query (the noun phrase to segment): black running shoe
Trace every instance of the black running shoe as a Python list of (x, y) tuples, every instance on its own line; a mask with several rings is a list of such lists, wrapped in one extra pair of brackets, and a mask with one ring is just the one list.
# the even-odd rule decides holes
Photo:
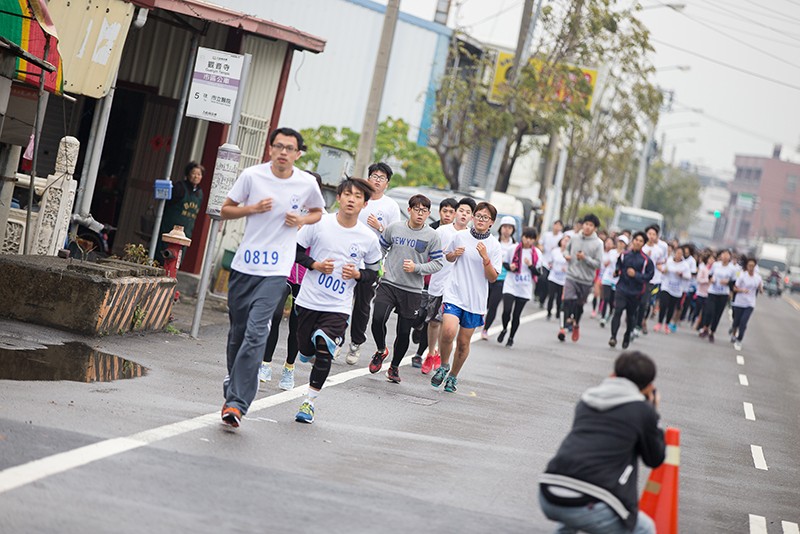
[(627, 349), (630, 343), (630, 339), (628, 335), (623, 336), (622, 347), (624, 349)]
[(499, 335), (497, 341), (499, 342), (497, 343), (502, 343), (506, 335), (507, 331), (506, 329), (503, 329)]

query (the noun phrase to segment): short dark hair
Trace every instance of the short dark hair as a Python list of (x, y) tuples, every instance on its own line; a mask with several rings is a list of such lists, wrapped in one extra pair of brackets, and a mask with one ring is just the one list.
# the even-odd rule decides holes
[(616, 360), (614, 366), (614, 374), (618, 377), (625, 378), (631, 381), (641, 390), (653, 382), (656, 376), (656, 365), (650, 357), (639, 351), (628, 351), (621, 354)]
[(600, 227), (600, 221), (598, 217), (592, 213), (587, 213), (583, 218), (581, 222), (581, 224), (588, 222), (592, 222), (596, 229)]
[(458, 207), (462, 206), (463, 205), (469, 206), (473, 213), (476, 211), (476, 204), (475, 200), (469, 197), (463, 197), (458, 201), (457, 206)]
[(648, 231), (652, 229), (658, 234), (660, 234), (660, 226), (657, 224), (651, 224), (653, 225), (649, 225), (645, 230), (645, 233), (650, 232)]
[(304, 171), (306, 172), (315, 178), (318, 186), (321, 191), (323, 186), (322, 182), (322, 178), (320, 174), (316, 172), (312, 171)]
[(191, 161), (184, 167), (184, 177), (188, 178), (192, 170), (196, 168), (200, 169), (201, 174), (204, 175), (205, 173), (205, 168), (199, 163), (195, 161)]
[(563, 221), (559, 219), (558, 219), (553, 222), (553, 225), (558, 224), (560, 224), (563, 228)]
[(493, 221), (496, 220), (497, 212), (496, 208), (491, 204), (487, 202), (483, 201), (475, 206), (473, 213), (477, 213), (478, 211), (485, 210), (489, 211), (490, 216)]
[(632, 236), (631, 241), (637, 237), (642, 237), (642, 239), (646, 244), (647, 240), (647, 237), (645, 233), (641, 231), (636, 231)]
[(743, 263), (744, 266), (746, 267), (749, 262), (754, 262), (757, 267), (758, 263), (757, 258), (753, 256), (754, 257), (745, 257)]
[(359, 190), (363, 193), (365, 201), (368, 201), (374, 193), (374, 189), (370, 183), (361, 178), (351, 177), (346, 177), (338, 186), (336, 191), (337, 197), (346, 191), (351, 191), (355, 189)]
[(387, 178), (387, 181), (390, 181), (393, 174), (391, 167), (387, 164), (383, 162), (372, 163), (368, 168), (368, 176), (372, 174), (376, 171), (379, 171), (385, 174)]
[(449, 197), (444, 199), (440, 202), (439, 207), (440, 210), (446, 207), (449, 207), (455, 210), (458, 206), (458, 202), (455, 198), (451, 197)]
[(297, 141), (297, 145), (298, 150), (304, 150), (306, 149), (302, 135), (297, 131), (291, 128), (286, 127), (282, 127), (274, 130), (270, 133), (269, 140), (269, 144), (272, 145), (278, 135), (290, 136), (294, 137)]
[(429, 198), (421, 194), (416, 194), (409, 198), (408, 203), (408, 207), (412, 208), (416, 206), (422, 206), (428, 209), (431, 207), (431, 202)]
[(535, 228), (528, 226), (527, 226), (523, 228), (522, 232), (522, 236), (531, 239), (536, 240), (538, 236), (538, 234)]

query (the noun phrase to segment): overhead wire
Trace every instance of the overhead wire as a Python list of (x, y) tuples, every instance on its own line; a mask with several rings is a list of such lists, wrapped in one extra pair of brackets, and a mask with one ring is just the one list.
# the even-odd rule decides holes
[[(796, 18), (786, 14), (780, 15), (774, 15), (774, 10), (770, 8), (754, 2), (749, 2), (748, 7), (732, 5), (733, 4), (725, 4), (727, 8), (739, 11), (744, 11), (750, 14), (767, 18), (780, 21), (780, 22), (789, 23), (800, 24), (800, 18)], [(756, 12), (751, 9), (752, 7), (756, 7), (768, 12), (769, 13), (760, 12)]]
[[(697, 4), (692, 6), (711, 11), (715, 13), (719, 13), (732, 18), (736, 18), (755, 25), (769, 30), (784, 36), (800, 42), (800, 38), (794, 35), (780, 30), (768, 25), (747, 17), (738, 13), (726, 11), (706, 0), (704, 4)], [(710, 6), (712, 5), (716, 6), (716, 8)], [(711, 5), (705, 5), (706, 3)]]
[(674, 101), (673, 103), (686, 109), (694, 112), (703, 117), (724, 125), (728, 127), (756, 138), (767, 141), (771, 143), (775, 143), (776, 139), (740, 126), (723, 119), (710, 114), (702, 110), (698, 110), (678, 101)]
[(704, 18), (695, 16), (694, 18), (724, 28), (738, 32), (742, 34), (754, 37), (775, 43), (781, 45), (796, 48), (800, 48), (800, 43), (792, 43), (773, 38), (757, 33), (744, 30), (740, 28), (719, 23), (719, 22)]

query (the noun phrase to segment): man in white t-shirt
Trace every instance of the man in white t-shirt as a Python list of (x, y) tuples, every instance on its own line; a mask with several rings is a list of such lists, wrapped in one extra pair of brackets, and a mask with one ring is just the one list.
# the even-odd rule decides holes
[[(443, 316), (439, 343), (441, 359), (441, 365), (432, 376), (431, 385), (437, 389), (444, 381), (444, 390), (451, 393), (457, 391), (457, 377), (469, 354), (472, 334), (476, 328), (484, 324), (483, 316), (487, 311), (488, 284), (495, 281), (502, 268), (502, 252), (500, 244), (496, 237), (492, 236), (490, 230), (497, 216), (496, 207), (486, 202), (477, 203), (472, 219), (473, 228), (456, 233), (446, 252), (445, 257), (448, 262), (454, 263), (443, 294)], [(456, 346), (452, 369), (450, 365), (450, 358), (455, 340)]]
[[(401, 211), (396, 201), (384, 194), (389, 185), (393, 172), (389, 165), (379, 162), (368, 166), (368, 182), (373, 188), (374, 192), (369, 202), (359, 214), (359, 221), (366, 225), (379, 237), (390, 224), (401, 220)], [(369, 322), (371, 305), (376, 289), (375, 284), (360, 284), (356, 285), (350, 329), (350, 345), (346, 357), (346, 362), (351, 365), (355, 365), (358, 361), (360, 356), (360, 347), (366, 340), (366, 330)], [(335, 356), (339, 355), (341, 348), (337, 348)]]
[(647, 321), (656, 302), (656, 297), (659, 293), (662, 279), (662, 273), (661, 269), (665, 264), (669, 256), (669, 248), (666, 242), (660, 239), (660, 228), (657, 224), (653, 224), (645, 230), (648, 240), (642, 250), (653, 261), (655, 269), (654, 275), (650, 282), (640, 304), (637, 324), (638, 326), (634, 333), (635, 338), (640, 333), (647, 334)]
[[(231, 189), (221, 208), (221, 219), (228, 220), (247, 217), (244, 237), (233, 260), (229, 286), (228, 301), (230, 325), (227, 344), (227, 375), (223, 383), (224, 403), (221, 414), (223, 422), (230, 427), (237, 428), (258, 391), (258, 369), (262, 360), (269, 331), (271, 317), (280, 299), (295, 258), (297, 230), (299, 226), (316, 223), (321, 217), (324, 200), (315, 179), (293, 165), (304, 149), (303, 137), (295, 130), (288, 128), (278, 128), (269, 135), (271, 162), (246, 168)], [(304, 215), (300, 212), (305, 208), (309, 212)]]
[[(337, 200), (340, 207), (337, 213), (324, 215), (318, 224), (303, 227), (298, 234), (297, 261), (308, 269), (302, 282), (296, 302), (298, 319), (298, 348), (301, 361), (313, 361), (307, 396), (295, 418), (298, 422), (313, 423), (315, 402), (330, 371), (333, 352), (346, 331), (351, 312), (354, 289), (361, 284), (372, 284), (377, 278), (382, 253), (377, 236), (358, 220), (358, 215), (370, 199), (372, 188), (364, 179), (348, 178), (337, 187)], [(305, 253), (308, 248), (316, 260)]]

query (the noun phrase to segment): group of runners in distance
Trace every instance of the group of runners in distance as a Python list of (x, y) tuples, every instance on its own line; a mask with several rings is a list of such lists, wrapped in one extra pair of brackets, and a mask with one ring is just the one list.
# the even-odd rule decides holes
[[(271, 364), (287, 299), (292, 295), (286, 358), (278, 386), (286, 391), (294, 388), (295, 359), (312, 364), (307, 394), (294, 420), (312, 424), (318, 397), (331, 369), (332, 360), (343, 355), (347, 365), (358, 365), (369, 327), (376, 349), (367, 363), (371, 374), (380, 372), (389, 359), (385, 377), (392, 383), (401, 383), (399, 367), (412, 341), (418, 346), (411, 363), (430, 379), (431, 386), (456, 393), (459, 377), (469, 355), (471, 339), (477, 328), (485, 341), (502, 301), (500, 342), (512, 348), (525, 304), (534, 297), (559, 321), (558, 340), (579, 340), (583, 307), (592, 295), (592, 317), (600, 316), (600, 327), (611, 322), (610, 346), (615, 347), (623, 311), (627, 319), (621, 347), (626, 348), (635, 336), (648, 333), (648, 320), (656, 318), (651, 331), (674, 332), (681, 320), (689, 320), (712, 343), (721, 316), (733, 292), (734, 340), (740, 347), (761, 283), (753, 259), (747, 259), (740, 270), (728, 251), (698, 253), (689, 245), (662, 242), (657, 225), (642, 232), (609, 235), (599, 230), (600, 220), (590, 213), (566, 233), (559, 220), (539, 238), (535, 229), (526, 226), (519, 233), (515, 217), (498, 217), (495, 206), (466, 197), (444, 199), (438, 207), (439, 221), (427, 225), (432, 201), (420, 193), (409, 198), (404, 219), (396, 201), (384, 195), (394, 173), (386, 163), (370, 164), (366, 179), (345, 178), (336, 189), (337, 211), (326, 214), (319, 176), (294, 167), (305, 146), (300, 132), (280, 127), (269, 135), (270, 161), (243, 170), (220, 209), (223, 220), (246, 218), (245, 234), (232, 263), (228, 297), (230, 326), (227, 343), (227, 374), (223, 382), (222, 422), (236, 429), (257, 394), (259, 383), (272, 380)], [(390, 351), (386, 330), (393, 311), (396, 315), (395, 335)], [(490, 231), (498, 221), (498, 239)], [(349, 324), (349, 343), (344, 343)]]

